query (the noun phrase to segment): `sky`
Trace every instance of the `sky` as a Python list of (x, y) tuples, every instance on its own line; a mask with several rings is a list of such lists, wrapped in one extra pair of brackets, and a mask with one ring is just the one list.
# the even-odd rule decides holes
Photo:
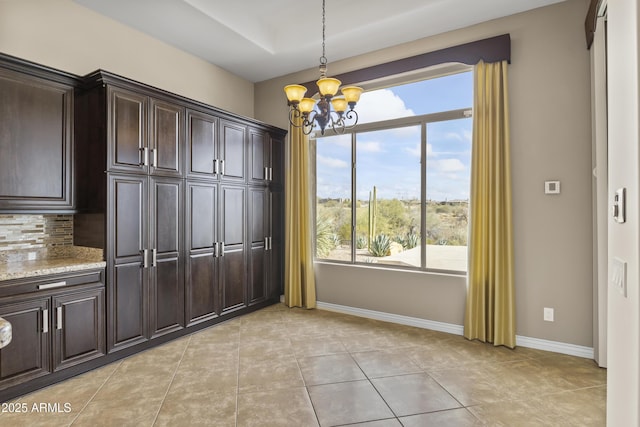
[[(420, 125), (402, 128), (362, 133), (357, 134), (356, 149), (356, 191), (358, 200), (367, 200), (370, 190), (376, 185), (378, 198), (420, 199)], [(359, 117), (359, 123), (364, 123), (472, 107), (473, 93), (473, 76), (471, 72), (467, 72), (364, 93), (356, 107)], [(427, 200), (464, 200), (469, 198), (469, 177), (472, 118), (427, 124)], [(322, 198), (351, 198), (351, 135), (317, 138), (317, 197)]]

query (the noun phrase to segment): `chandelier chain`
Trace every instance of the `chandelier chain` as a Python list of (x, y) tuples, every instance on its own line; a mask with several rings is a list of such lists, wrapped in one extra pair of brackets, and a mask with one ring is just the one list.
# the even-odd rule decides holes
[[(320, 62), (321, 66), (326, 66), (327, 62), (327, 59), (325, 55), (325, 29), (326, 25), (325, 10), (325, 0), (322, 0), (322, 55), (320, 59)], [(326, 68), (325, 71), (326, 73)]]
[[(348, 86), (340, 89), (341, 83), (337, 78), (327, 78), (326, 37), (326, 0), (322, 0), (322, 54), (319, 67), (320, 78), (317, 82), (319, 93), (319, 100), (303, 96), (307, 91), (307, 87), (300, 85), (288, 85), (284, 88), (290, 109), (289, 114), (289, 121), (292, 126), (302, 128), (304, 135), (309, 135), (315, 128), (319, 128), (323, 136), (327, 127), (338, 133), (344, 133), (346, 129), (354, 127), (358, 121), (358, 115), (354, 108), (359, 99), (363, 89), (356, 86)], [(339, 90), (343, 91), (342, 95), (336, 96)]]

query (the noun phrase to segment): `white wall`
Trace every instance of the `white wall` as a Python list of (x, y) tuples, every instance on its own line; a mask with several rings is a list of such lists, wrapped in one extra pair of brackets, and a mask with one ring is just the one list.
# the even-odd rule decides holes
[(102, 69), (245, 116), (253, 117), (253, 83), (243, 79), (207, 62), (94, 12), (69, 0), (0, 0), (0, 52), (82, 76), (98, 69)]
[[(584, 21), (588, 5), (588, 0), (570, 0), (565, 2), (330, 64), (329, 70), (332, 75), (510, 32), (512, 41), (512, 63), (509, 68), (513, 183), (517, 335), (592, 347), (592, 249), (590, 63), (584, 35)], [(461, 325), (464, 320), (465, 278), (409, 272), (382, 273), (369, 267), (352, 267), (320, 263), (316, 265), (318, 299), (322, 301)], [(310, 70), (256, 84), (256, 118), (283, 127), (288, 127), (286, 100), (282, 88), (285, 84), (305, 82), (317, 78), (317, 69)], [(561, 180), (562, 195), (557, 196), (543, 195), (544, 180)], [(543, 307), (555, 307), (555, 323), (543, 322)]]
[(636, 0), (608, 0), (608, 86), (609, 200), (613, 200), (613, 191), (623, 186), (627, 192), (627, 221), (623, 224), (618, 224), (609, 219), (609, 256), (618, 258), (627, 262), (627, 278), (628, 286), (626, 298), (610, 285), (608, 296), (608, 358), (607, 387), (607, 426), (640, 426), (640, 371), (640, 335), (639, 246), (640, 239), (639, 216), (639, 184), (640, 94), (639, 90), (640, 68), (640, 8)]

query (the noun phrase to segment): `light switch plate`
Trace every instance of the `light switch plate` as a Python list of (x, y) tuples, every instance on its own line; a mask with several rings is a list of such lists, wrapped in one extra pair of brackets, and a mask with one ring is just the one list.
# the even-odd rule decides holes
[(545, 181), (545, 194), (560, 194), (560, 181)]
[(624, 297), (626, 298), (627, 294), (627, 263), (624, 261), (614, 256), (611, 261), (610, 282), (613, 287)]

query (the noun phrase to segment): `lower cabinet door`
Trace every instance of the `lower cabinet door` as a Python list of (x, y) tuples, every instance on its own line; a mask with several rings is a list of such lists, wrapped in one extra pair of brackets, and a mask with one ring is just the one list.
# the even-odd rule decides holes
[(98, 288), (53, 297), (53, 323), (54, 327), (53, 334), (53, 348), (54, 370), (58, 370), (105, 355), (104, 294), (104, 288)]
[(117, 350), (146, 341), (148, 337), (148, 303), (145, 268), (141, 268), (140, 263), (135, 263), (116, 265), (112, 270), (111, 284), (108, 294), (108, 323), (107, 328), (108, 352)]
[(204, 253), (191, 254), (187, 261), (186, 311), (187, 325), (191, 325), (215, 318), (217, 316), (218, 294), (218, 263), (212, 252), (202, 252)]
[(50, 318), (50, 298), (24, 301), (10, 297), (0, 299), (0, 316), (12, 324), (12, 341), (6, 346), (0, 350), (0, 389), (2, 389), (46, 375), (51, 371), (49, 350), (51, 325)]

